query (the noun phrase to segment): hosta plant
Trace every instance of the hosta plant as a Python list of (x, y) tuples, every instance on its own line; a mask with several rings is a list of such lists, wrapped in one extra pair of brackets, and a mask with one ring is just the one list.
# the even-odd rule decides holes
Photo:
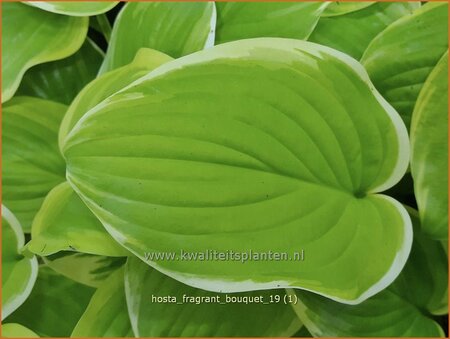
[(2, 8), (2, 332), (4, 337), (378, 337), (444, 337), (448, 308), (448, 161), (448, 5), (444, 2), (98, 2), (3, 2)]

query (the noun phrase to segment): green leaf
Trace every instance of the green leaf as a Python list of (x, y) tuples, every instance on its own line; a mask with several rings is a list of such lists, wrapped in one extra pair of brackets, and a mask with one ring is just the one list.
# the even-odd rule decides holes
[(101, 71), (103, 73), (125, 65), (131, 62), (140, 48), (151, 48), (167, 54), (175, 58), (192, 53), (214, 45), (214, 32), (216, 17), (214, 2), (130, 2), (124, 6), (115, 21), (111, 39)]
[(5, 324), (1, 326), (1, 331), (3, 339), (4, 338), (38, 338), (39, 336), (32, 331), (25, 327), (19, 324), (13, 323), (8, 323), (10, 324)]
[(43, 10), (48, 11), (54, 13), (67, 15), (72, 16), (89, 16), (96, 15), (104, 13), (108, 11), (114, 7), (120, 2), (116, 1), (91, 1), (87, 2), (61, 1), (26, 1), (25, 4), (39, 8)]
[[(346, 55), (322, 46), (299, 40), (264, 38), (224, 44), (165, 64), (109, 98), (84, 115), (67, 137), (63, 149), (67, 164), (68, 181), (115, 239), (150, 265), (184, 283), (210, 291), (235, 292), (291, 286), (310, 290), (347, 303), (358, 303), (383, 289), (398, 275), (408, 256), (412, 240), (410, 219), (403, 207), (393, 199), (376, 193), (395, 185), (406, 171), (409, 155), (409, 143), (406, 129), (399, 116), (374, 89), (361, 65)], [(148, 256), (160, 252), (180, 253), (180, 249), (189, 253), (203, 253), (207, 251), (267, 254), (271, 251), (294, 257), (303, 250), (307, 259), (303, 261), (267, 261), (249, 260), (243, 265), (239, 259), (225, 261), (159, 260)], [(384, 255), (375, 261), (372, 253), (380, 251)]]
[(38, 268), (37, 260), (35, 257), (29, 258), (25, 257), (19, 252), (24, 245), (24, 235), (20, 224), (16, 217), (3, 205), (1, 206), (2, 222), (2, 313), (2, 320), (9, 316), (13, 312), (26, 300), (30, 293), (36, 280)]
[(18, 323), (28, 328), (40, 336), (55, 337), (69, 337), (74, 327), (83, 313), (94, 291), (94, 289), (75, 282), (64, 277), (56, 273), (46, 266), (40, 266), (37, 280), (35, 285), (31, 294), (24, 304), (8, 318), (8, 322), (14, 323)]
[(371, 6), (378, 3), (374, 1), (354, 2), (333, 1), (328, 5), (324, 11), (321, 16), (324, 17), (337, 16), (345, 14), (354, 12)]
[(110, 23), (106, 14), (101, 14), (94, 17), (90, 18), (90, 24), (89, 22), (90, 28), (91, 28), (102, 34), (106, 41), (109, 43), (111, 36), (112, 28)]
[(2, 50), (2, 102), (9, 100), (15, 93), (26, 70), (37, 64), (64, 58), (69, 56), (78, 50), (84, 41), (88, 27), (88, 19), (64, 16), (47, 12), (16, 2), (3, 2), (2, 7), (2, 45), (7, 47)]
[(420, 223), (418, 212), (412, 208), (408, 208), (414, 227), (414, 237), (413, 248), (407, 263), (401, 274), (389, 288), (396, 293), (415, 305), (418, 308), (432, 314), (448, 314), (448, 261), (446, 251), (440, 242), (435, 240), (429, 239)]
[[(301, 325), (290, 306), (283, 303), (284, 291), (278, 290), (264, 291), (229, 295), (227, 296), (253, 298), (258, 297), (266, 302), (270, 301), (270, 296), (280, 295), (280, 303), (265, 304), (259, 303), (227, 302), (226, 294), (217, 294), (186, 286), (150, 267), (135, 257), (130, 257), (125, 267), (125, 286), (126, 296), (131, 322), (135, 336), (152, 337), (288, 337), (295, 333)], [(168, 296), (176, 298), (176, 302), (158, 302), (154, 299)], [(205, 301), (205, 298), (216, 298), (220, 295), (220, 299), (212, 302)], [(184, 297), (194, 298), (188, 302)]]
[(2, 158), (3, 166), (2, 171), (3, 201), (18, 218), (25, 232), (29, 232), (33, 218), (38, 211), (47, 193), (55, 186), (64, 181), (65, 171), (65, 164), (57, 146), (57, 135), (59, 126), (67, 107), (61, 104), (36, 98), (26, 97), (17, 97), (3, 105), (2, 133)]
[(129, 253), (113, 239), (106, 231), (101, 223), (86, 206), (66, 181), (52, 189), (45, 199), (32, 224), (32, 239), (27, 245), (27, 249), (32, 252), (41, 256), (46, 256), (61, 251), (74, 251), (93, 254), (103, 256), (125, 256)]
[(33, 67), (26, 72), (18, 90), (16, 95), (22, 95), (38, 97), (69, 105), (75, 97), (85, 85), (95, 78), (97, 74), (104, 57), (104, 54), (95, 43), (88, 38), (77, 52), (68, 58), (38, 65)]
[(71, 337), (105, 337), (109, 338), (120, 337), (133, 337), (130, 320), (128, 314), (125, 296), (124, 277), (124, 269), (121, 268), (109, 276), (98, 288), (92, 298), (86, 310), (81, 317), (73, 331)]
[(359, 305), (353, 306), (341, 304), (316, 295), (296, 292), (300, 300), (294, 308), (304, 324), (315, 337), (412, 337), (444, 337), (444, 332), (436, 322), (425, 316), (415, 307), (388, 289), (378, 294)]
[(51, 268), (58, 273), (72, 280), (85, 285), (93, 287), (98, 287), (116, 270), (123, 265), (126, 259), (119, 257), (111, 257), (99, 256), (82, 253), (60, 252), (60, 253), (42, 258), (44, 259), (42, 260)]
[(367, 2), (357, 3), (337, 2), (327, 6), (326, 13), (339, 4), (339, 9), (356, 6), (352, 11), (348, 8), (348, 12), (334, 14), (333, 16), (321, 17), (316, 27), (309, 38), (310, 41), (334, 48), (348, 54), (356, 59), (360, 59), (369, 44), (375, 36), (396, 20), (406, 15), (411, 14), (413, 10), (420, 7), (420, 2), (379, 2), (371, 4)]
[(408, 128), (410, 127), (411, 116), (415, 103), (424, 82), (439, 60), (448, 48), (448, 2), (429, 2), (417, 10), (413, 14), (399, 19), (382, 32), (370, 43), (361, 60), (376, 87), (387, 101), (399, 112)]
[(61, 124), (59, 135), (59, 142), (61, 148), (65, 138), (82, 116), (92, 108), (105, 99), (162, 64), (173, 59), (162, 52), (145, 48), (141, 48), (137, 53), (135, 57), (131, 63), (102, 75), (93, 81), (82, 90), (70, 106)]
[(411, 166), (412, 175), (414, 180), (414, 188), (422, 224), (425, 232), (433, 238), (448, 239), (448, 51), (443, 56), (435, 68), (425, 82), (414, 109), (411, 126), (411, 145), (412, 149)]
[(414, 240), (411, 255), (403, 271), (393, 284), (386, 289), (358, 305), (353, 306), (341, 304), (308, 292), (288, 290), (288, 293), (292, 296), (296, 294), (299, 302), (293, 306), (301, 321), (315, 337), (424, 337), (432, 337), (445, 336), (442, 328), (427, 315), (427, 311), (435, 311), (437, 307), (442, 307), (447, 301), (447, 260), (445, 252), (439, 242), (429, 239), (421, 232), (417, 212), (409, 209), (414, 226)]
[(448, 242), (447, 240), (445, 241), (441, 241), (442, 246), (443, 246), (445, 251), (448, 257)]
[(311, 33), (324, 9), (327, 7), (328, 3), (321, 2), (229, 2), (216, 2), (217, 12), (216, 45), (235, 40), (262, 37), (275, 37), (299, 39), (306, 39)]

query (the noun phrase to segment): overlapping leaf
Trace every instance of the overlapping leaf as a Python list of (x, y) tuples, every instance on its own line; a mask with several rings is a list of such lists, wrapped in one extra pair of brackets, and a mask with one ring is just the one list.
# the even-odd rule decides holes
[(135, 80), (143, 76), (164, 63), (173, 59), (163, 53), (142, 47), (137, 53), (132, 62), (124, 66), (100, 76), (83, 89), (71, 105), (68, 110), (61, 124), (59, 135), (59, 144), (61, 148), (65, 138), (81, 117), (96, 105), (111, 95), (130, 84)]
[(112, 273), (123, 265), (126, 259), (119, 257), (109, 257), (93, 255), (82, 253), (62, 252), (57, 254), (45, 257), (42, 259), (46, 264), (56, 272), (76, 282), (93, 287), (99, 287)]
[(10, 211), (6, 207), (2, 205), (2, 274), (2, 320), (9, 316), (13, 312), (24, 302), (29, 295), (34, 285), (37, 275), (38, 266), (36, 257), (28, 258), (24, 257), (20, 252), (24, 244), (25, 238), (20, 223)]
[(111, 24), (106, 14), (101, 14), (90, 18), (89, 27), (97, 31), (98, 33), (102, 34), (106, 41), (109, 42), (111, 37), (112, 29)]
[(329, 3), (329, 4), (322, 14), (321, 16), (324, 17), (337, 16), (357, 11), (371, 6), (377, 3), (374, 1), (360, 1), (354, 2), (348, 1), (334, 1)]
[(2, 195), (3, 201), (19, 220), (25, 232), (30, 232), (32, 221), (48, 192), (55, 186), (64, 181), (65, 169), (65, 163), (58, 149), (57, 136), (59, 126), (67, 107), (61, 104), (36, 98), (26, 97), (17, 97), (3, 105), (2, 134), (2, 180), (3, 190)]
[(32, 331), (25, 327), (19, 324), (13, 323), (9, 323), (1, 326), (1, 329), (2, 337), (7, 338), (38, 338), (39, 336)]
[(216, 44), (242, 39), (262, 37), (275, 37), (301, 39), (306, 39), (312, 31), (317, 23), (322, 13), (329, 3), (323, 2), (216, 2), (217, 12)]
[[(152, 337), (288, 337), (295, 333), (301, 325), (290, 307), (282, 302), (269, 304), (257, 303), (251, 303), (247, 304), (235, 302), (226, 304), (226, 294), (216, 294), (189, 287), (153, 269), (135, 257), (130, 257), (127, 263), (125, 277), (126, 299), (135, 336)], [(256, 297), (261, 296), (265, 302), (269, 303), (270, 295), (281, 295), (280, 299), (283, 300), (284, 290), (272, 290), (260, 292), (243, 293), (233, 296), (248, 297)], [(182, 297), (203, 298), (219, 296), (224, 304), (213, 302), (187, 302)], [(151, 299), (166, 296), (176, 297), (178, 303), (158, 302)]]
[(408, 207), (408, 210), (415, 225), (415, 234), (413, 247), (407, 264), (401, 274), (389, 288), (397, 294), (410, 302), (423, 312), (436, 315), (448, 313), (448, 257), (444, 246), (438, 241), (430, 239), (424, 231), (427, 230), (420, 224), (418, 212)]
[(83, 2), (65, 1), (27, 1), (23, 3), (54, 13), (67, 15), (72, 16), (88, 16), (100, 14), (108, 11), (117, 5), (119, 1), (87, 1)]
[(22, 95), (38, 97), (69, 105), (75, 97), (85, 85), (95, 78), (97, 74), (104, 57), (104, 53), (88, 38), (77, 52), (68, 58), (38, 65), (33, 67), (26, 72), (18, 90), (16, 95)]
[(346, 337), (443, 337), (444, 333), (437, 323), (424, 315), (416, 308), (391, 291), (387, 290), (364, 302), (360, 305), (352, 306), (340, 304), (319, 296), (299, 294), (302, 301), (295, 308), (300, 318), (314, 336), (335, 337), (341, 336)]
[(420, 7), (420, 2), (378, 2), (376, 3), (364, 2), (353, 3), (349, 2), (336, 2), (329, 5), (323, 14), (314, 30), (309, 38), (310, 41), (331, 47), (346, 53), (357, 59), (361, 58), (365, 50), (373, 38), (393, 22), (402, 17), (411, 14), (412, 11)]
[(339, 337), (439, 337), (444, 335), (443, 330), (426, 312), (443, 313), (447, 312), (447, 260), (445, 252), (439, 242), (427, 238), (420, 230), (418, 217), (416, 212), (410, 212), (415, 225), (414, 243), (410, 258), (403, 271), (394, 283), (385, 290), (358, 305), (352, 306), (340, 304), (307, 292), (289, 290), (291, 294), (296, 293), (299, 299), (299, 303), (293, 307), (303, 323), (314, 336)]
[(92, 298), (85, 312), (84, 312), (72, 333), (71, 337), (133, 337), (130, 320), (128, 315), (127, 306), (125, 298), (124, 275), (124, 270), (121, 268), (109, 276), (98, 288)]
[(2, 45), (8, 47), (2, 49), (2, 102), (9, 100), (15, 93), (26, 70), (33, 66), (41, 63), (64, 58), (76, 52), (82, 44), (86, 36), (88, 25), (88, 19), (58, 15), (16, 2), (2, 2)]
[(130, 2), (125, 5), (116, 19), (107, 53), (101, 71), (106, 72), (130, 63), (140, 48), (151, 48), (162, 52), (174, 57), (178, 57), (192, 53), (213, 45), (214, 41), (214, 31), (216, 20), (215, 6), (213, 2)]
[[(185, 252), (199, 253), (209, 250), (243, 252), (293, 252), (304, 250), (308, 259), (301, 262), (291, 261), (223, 261), (149, 260), (149, 264), (186, 284), (214, 291), (242, 291), (292, 286), (310, 290), (347, 303), (358, 303), (386, 287), (398, 274), (406, 261), (412, 241), (410, 219), (401, 205), (392, 199), (376, 193), (393, 186), (404, 174), (409, 158), (408, 140), (405, 127), (397, 114), (374, 89), (360, 64), (345, 55), (318, 45), (295, 40), (266, 38), (229, 43), (167, 63), (111, 97), (82, 117), (66, 138), (63, 149), (67, 162), (68, 180), (116, 240), (143, 259), (156, 252), (179, 252), (181, 243)], [(384, 256), (374, 260), (373, 253), (380, 251)]]
[(443, 239), (448, 239), (448, 51), (441, 59), (426, 81), (418, 98), (413, 114), (411, 128), (411, 142), (412, 148), (411, 169), (414, 180), (415, 195), (418, 205), (423, 227), (426, 233), (434, 238)]
[(37, 280), (32, 292), (24, 304), (11, 315), (7, 320), (12, 323), (18, 323), (28, 328), (40, 336), (53, 337), (69, 337), (74, 327), (83, 313), (94, 291), (94, 289), (75, 282), (56, 273), (46, 266), (40, 266)]
[(416, 101), (423, 84), (434, 67), (448, 48), (448, 2), (429, 2), (413, 13), (415, 14), (399, 19), (379, 34), (370, 44), (362, 57), (362, 61), (376, 87), (387, 101), (399, 112), (408, 128), (411, 121), (411, 115)]
[(32, 252), (41, 256), (46, 256), (61, 251), (74, 251), (93, 254), (102, 256), (126, 256), (127, 252), (107, 233), (100, 222), (92, 213), (73, 190), (66, 181), (52, 189), (45, 199), (33, 222), (31, 235), (32, 239), (27, 245), (27, 249)]

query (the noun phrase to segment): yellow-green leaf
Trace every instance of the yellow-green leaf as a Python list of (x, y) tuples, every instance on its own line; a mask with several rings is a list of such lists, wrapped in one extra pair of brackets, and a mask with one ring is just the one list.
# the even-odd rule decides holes
[(424, 84), (416, 104), (413, 114), (411, 128), (411, 143), (412, 149), (411, 170), (414, 181), (414, 190), (423, 229), (428, 235), (436, 239), (448, 239), (448, 233), (448, 51), (443, 56)]
[(81, 46), (86, 36), (88, 25), (88, 18), (80, 18), (65, 16), (47, 12), (18, 2), (2, 2), (2, 98), (2, 102), (9, 100), (15, 93), (26, 70), (33, 66), (41, 63), (65, 58), (76, 52)]
[(34, 285), (37, 276), (38, 266), (36, 257), (28, 258), (24, 257), (21, 252), (25, 240), (23, 231), (19, 222), (11, 212), (3, 204), (1, 208), (2, 216), (2, 313), (2, 320), (6, 318), (18, 308), (28, 297)]
[(64, 181), (65, 171), (65, 163), (58, 149), (57, 136), (61, 121), (66, 111), (67, 107), (61, 104), (41, 99), (29, 97), (16, 97), (3, 105), (2, 133), (2, 166), (3, 201), (19, 220), (25, 232), (30, 232), (31, 224), (45, 197), (53, 187)]

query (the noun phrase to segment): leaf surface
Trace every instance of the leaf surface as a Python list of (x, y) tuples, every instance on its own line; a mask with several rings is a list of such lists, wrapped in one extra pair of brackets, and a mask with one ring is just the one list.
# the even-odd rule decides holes
[(411, 131), (411, 143), (412, 149), (411, 170), (414, 181), (414, 188), (422, 224), (426, 233), (433, 238), (448, 239), (448, 52), (446, 52), (425, 82), (416, 104), (412, 118)]
[(16, 2), (2, 2), (2, 45), (9, 47), (2, 50), (2, 102), (9, 100), (16, 91), (26, 70), (35, 65), (46, 62), (61, 59), (69, 56), (77, 51), (85, 39), (88, 27), (88, 18), (79, 18), (59, 15), (51, 13)]
[(322, 17), (337, 16), (353, 12), (372, 6), (377, 3), (374, 1), (363, 1), (365, 2), (359, 1), (355, 2), (347, 1), (332, 1), (327, 7), (322, 14)]
[[(208, 292), (187, 286), (151, 268), (136, 257), (130, 257), (125, 268), (125, 282), (126, 298), (131, 321), (135, 336), (152, 337), (288, 337), (294, 334), (301, 326), (290, 306), (282, 302), (273, 304), (233, 302), (226, 303), (226, 295)], [(268, 303), (271, 295), (281, 295), (281, 301), (285, 294), (283, 290), (271, 290), (237, 294), (231, 295), (242, 297), (262, 297)], [(153, 301), (156, 298), (167, 296), (175, 297), (178, 303)], [(220, 296), (220, 303), (194, 300)], [(189, 303), (183, 296), (193, 298)]]
[(126, 259), (121, 257), (110, 257), (94, 255), (83, 253), (61, 252), (54, 255), (44, 257), (43, 260), (48, 266), (58, 273), (72, 280), (87, 286), (98, 287), (116, 270), (122, 266)]
[[(393, 199), (377, 193), (397, 183), (406, 171), (409, 155), (409, 143), (405, 127), (398, 115), (374, 89), (360, 64), (342, 53), (311, 43), (294, 40), (265, 38), (228, 43), (167, 63), (101, 103), (82, 117), (67, 137), (63, 149), (67, 164), (67, 179), (113, 237), (133, 253), (144, 259), (148, 253), (175, 252), (203, 253), (208, 250), (243, 252), (286, 252), (291, 257), (303, 250), (308, 258), (303, 261), (242, 261), (148, 260), (150, 265), (186, 284), (212, 291), (235, 292), (291, 286), (310, 290), (347, 303), (357, 303), (383, 289), (398, 275), (408, 255), (412, 240), (410, 220), (404, 208)], [(383, 258), (373, 261), (373, 251), (384, 252)]]
[(6, 207), (2, 205), (2, 296), (2, 320), (6, 318), (18, 308), (28, 297), (33, 287), (36, 280), (38, 268), (37, 260), (34, 256), (31, 258), (27, 258), (22, 255), (20, 251), (24, 245), (24, 236), (23, 231), (19, 222), (13, 214)]
[(303, 40), (307, 38), (314, 28), (321, 14), (328, 4), (324, 2), (216, 2), (217, 14), (216, 44), (242, 39), (264, 37), (271, 37), (290, 38)]
[(104, 54), (94, 42), (88, 38), (77, 52), (70, 57), (55, 61), (41, 64), (33, 67), (26, 72), (18, 90), (16, 95), (40, 97), (41, 98), (69, 105), (84, 86), (95, 78), (97, 74), (104, 57)]
[(358, 305), (344, 305), (305, 291), (288, 290), (289, 295), (296, 293), (299, 301), (294, 308), (303, 323), (314, 336), (337, 337), (440, 337), (445, 335), (442, 329), (430, 316), (429, 311), (434, 312), (440, 308), (442, 313), (446, 313), (448, 275), (446, 254), (439, 242), (429, 239), (421, 232), (417, 212), (409, 208), (414, 225), (414, 241), (411, 255), (404, 269), (398, 278), (388, 288)]
[(445, 249), (441, 242), (429, 238), (424, 231), (426, 231), (420, 221), (418, 212), (411, 208), (407, 208), (414, 225), (414, 237), (413, 248), (407, 263), (403, 271), (395, 281), (389, 288), (396, 293), (413, 304), (424, 313), (431, 314), (444, 314), (448, 313), (448, 263), (447, 254)]
[(216, 20), (216, 14), (214, 2), (130, 2), (124, 6), (115, 21), (109, 47), (101, 71), (103, 73), (125, 65), (131, 62), (140, 48), (151, 48), (167, 54), (175, 58), (201, 50), (214, 44), (214, 32)]
[(32, 221), (39, 209), (47, 193), (55, 186), (64, 181), (65, 169), (65, 163), (58, 149), (57, 138), (59, 126), (67, 107), (61, 104), (41, 99), (29, 97), (16, 97), (2, 106), (2, 130), (2, 182), (3, 188), (2, 197), (4, 202), (18, 218), (25, 232), (30, 232)]
[(120, 2), (116, 1), (87, 1), (83, 2), (67, 1), (26, 1), (25, 4), (39, 8), (43, 10), (48, 11), (54, 13), (67, 15), (72, 16), (89, 16), (96, 15), (104, 13), (108, 11), (114, 7)]
[(335, 7), (334, 4), (339, 4), (339, 8), (353, 5), (348, 10), (342, 13), (340, 12), (324, 17), (324, 13), (318, 23), (308, 40), (337, 49), (357, 59), (361, 58), (364, 52), (374, 37), (396, 20), (406, 15), (410, 15), (414, 10), (420, 7), (420, 2), (380, 2), (374, 3), (369, 6), (365, 6), (369, 2), (363, 2), (355, 4), (344, 2), (340, 3), (333, 3), (327, 7), (326, 12)]
[(112, 30), (111, 23), (110, 23), (107, 15), (105, 14), (101, 14), (90, 18), (89, 27), (101, 34), (102, 34), (105, 40), (109, 43), (111, 36)]
[(27, 245), (27, 249), (32, 252), (41, 256), (46, 256), (61, 251), (75, 251), (103, 256), (127, 256), (127, 251), (114, 240), (106, 231), (101, 223), (86, 206), (66, 181), (52, 189), (45, 199), (33, 222), (31, 235), (32, 239)]
[(133, 337), (125, 296), (124, 277), (124, 270), (122, 267), (112, 274), (98, 287), (91, 300), (86, 310), (81, 317), (70, 337), (80, 338), (81, 337), (107, 337), (111, 338), (118, 337)]
[(15, 323), (9, 323), (1, 326), (1, 329), (2, 337), (7, 338), (38, 338), (39, 336), (32, 331), (25, 327), (19, 324)]
[(399, 19), (382, 32), (370, 43), (361, 60), (376, 87), (387, 101), (399, 112), (408, 128), (410, 127), (412, 111), (420, 91), (427, 77), (448, 48), (448, 2), (429, 2), (417, 10), (413, 14)]
[(143, 76), (164, 63), (173, 59), (165, 54), (152, 49), (142, 48), (137, 53), (132, 62), (126, 65), (102, 75), (97, 78), (84, 88), (77, 96), (70, 106), (61, 124), (59, 135), (59, 142), (61, 148), (65, 138), (81, 117), (92, 108), (108, 97), (122, 89), (137, 79)]
[(56, 273), (48, 267), (41, 265), (39, 269), (38, 277), (32, 292), (26, 302), (8, 318), (8, 322), (15, 323), (19, 323), (42, 337), (69, 337), (72, 331), (86, 307), (94, 291), (94, 289), (75, 282)]

